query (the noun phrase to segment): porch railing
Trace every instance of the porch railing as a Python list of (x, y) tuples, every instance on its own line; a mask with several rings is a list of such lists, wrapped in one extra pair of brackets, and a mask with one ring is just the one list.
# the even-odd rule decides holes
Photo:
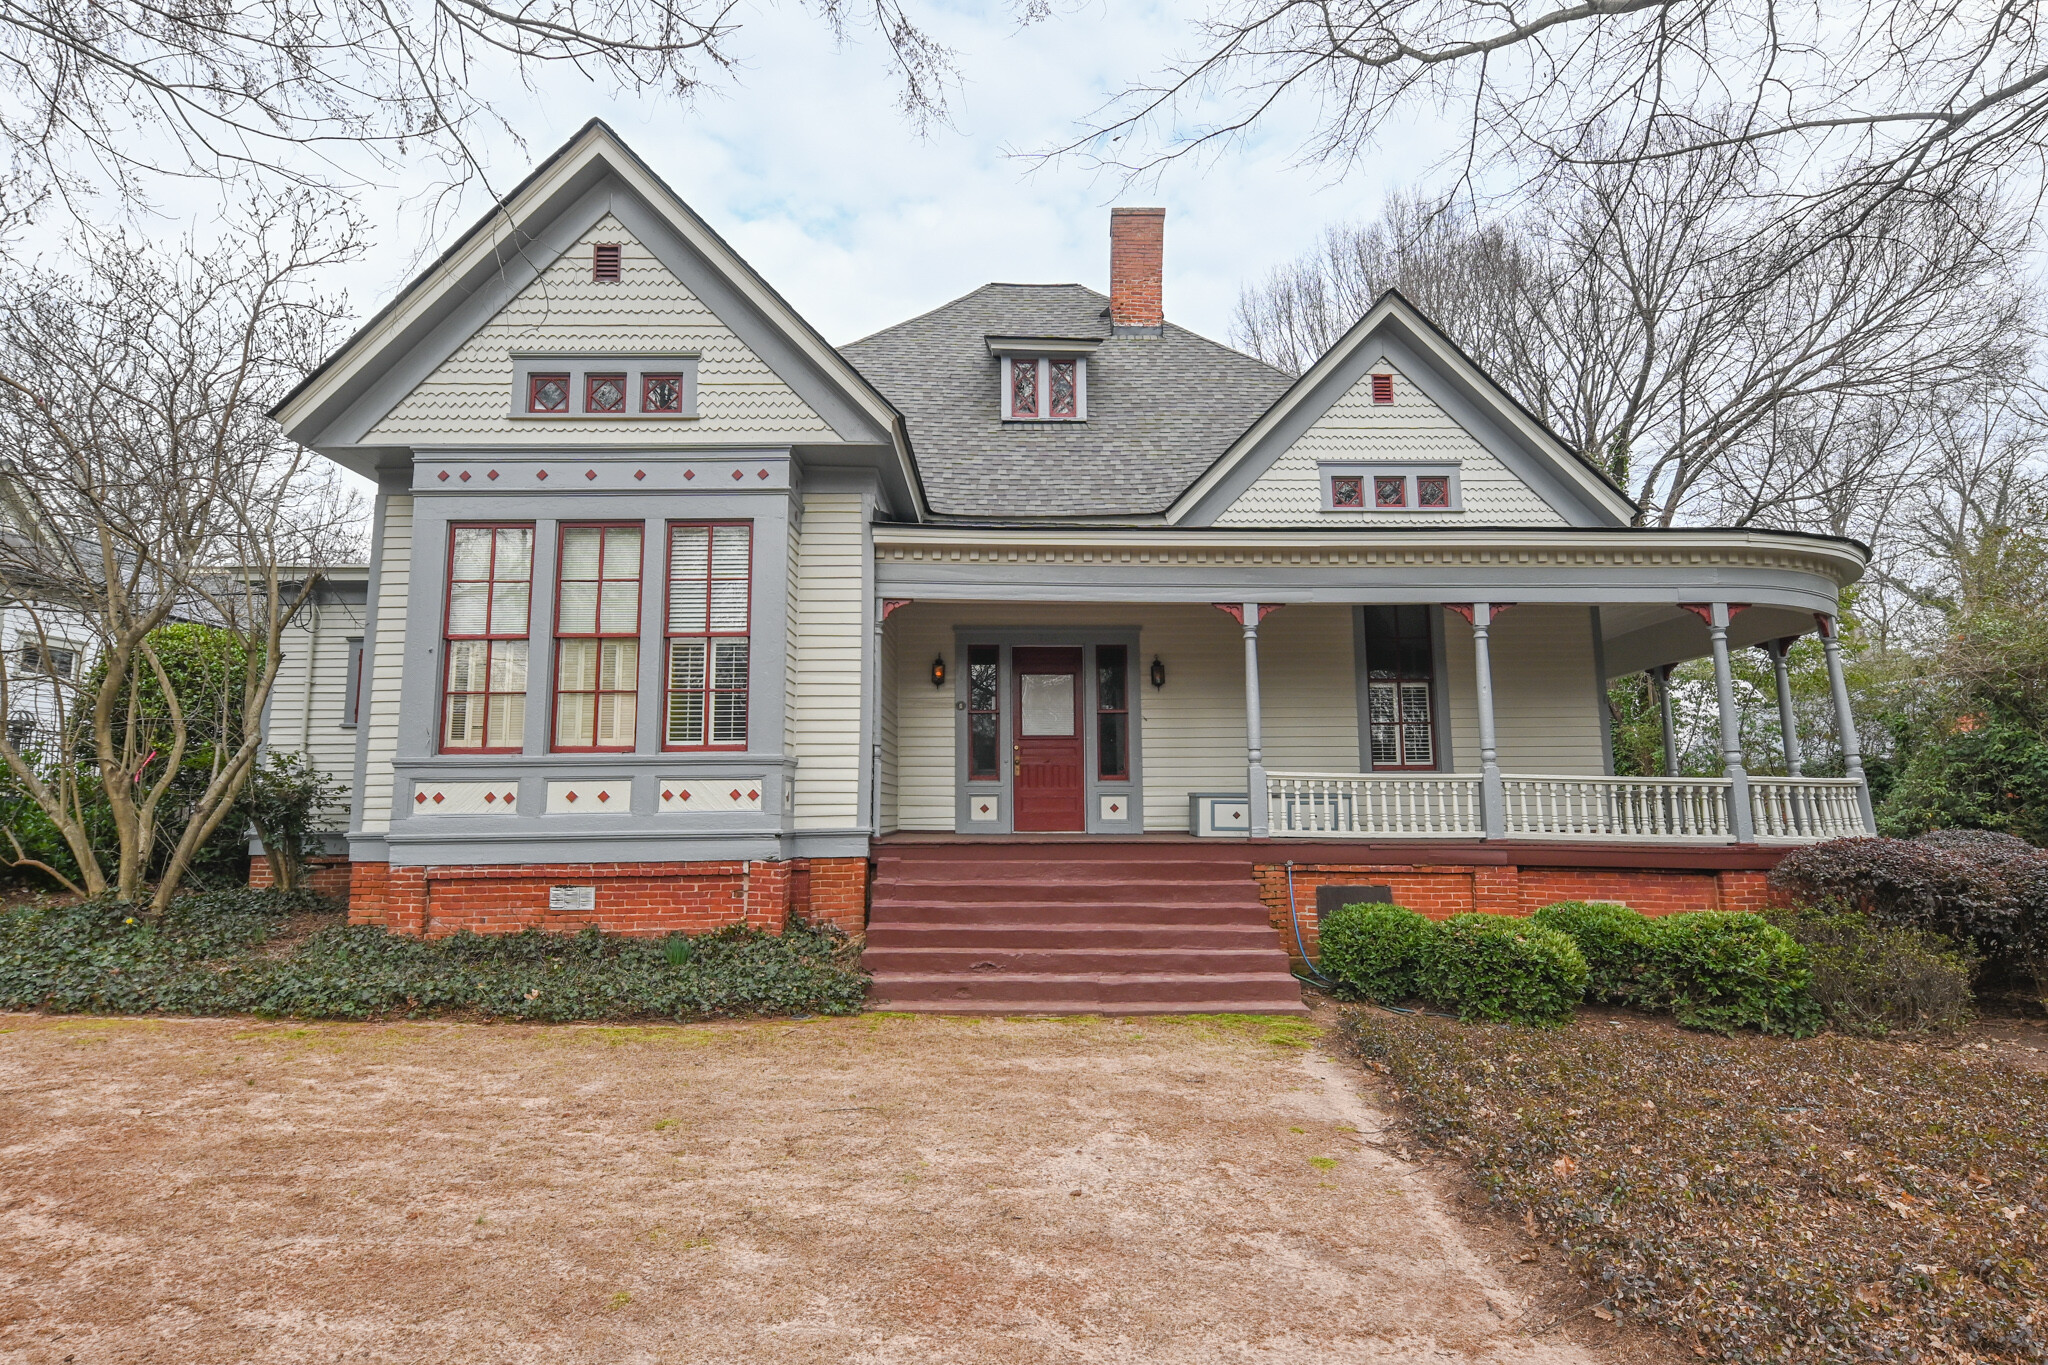
[(1800, 842), (1866, 835), (1860, 799), (1861, 782), (1853, 778), (1808, 778), (1750, 777), (1752, 823), (1756, 838), (1760, 841)]
[(1275, 837), (1330, 836), (1405, 838), (1479, 837), (1483, 835), (1478, 777), (1449, 775), (1365, 775), (1293, 773), (1267, 773), (1270, 831)]
[(1502, 778), (1506, 835), (1511, 838), (1529, 838), (1733, 842), (1729, 808), (1730, 783), (1728, 779), (1506, 776)]

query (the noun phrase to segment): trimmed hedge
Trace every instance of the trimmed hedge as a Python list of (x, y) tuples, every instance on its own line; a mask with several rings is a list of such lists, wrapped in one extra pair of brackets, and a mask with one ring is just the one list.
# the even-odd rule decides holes
[(242, 889), (184, 898), (154, 921), (136, 907), (105, 901), (25, 908), (0, 916), (0, 1008), (121, 1013), (246, 1014), (346, 1019), (459, 1011), (538, 1022), (649, 1017), (681, 1019), (720, 1015), (791, 1013), (852, 1014), (862, 1009), (867, 983), (845, 935), (835, 927), (793, 920), (781, 936), (735, 927), (700, 936), (652, 939), (540, 933), (482, 937), (466, 933), (431, 941), (389, 934), (371, 925), (323, 928), (281, 959), (254, 955), (289, 911), (307, 908), (311, 898)]
[(1578, 947), (1588, 966), (1587, 999), (1618, 1004), (1634, 1003), (1642, 990), (1649, 963), (1651, 930), (1649, 918), (1624, 905), (1605, 902), (1558, 902), (1539, 908), (1532, 917), (1534, 923), (1566, 933)]
[(1878, 924), (1855, 912), (1828, 908), (1797, 908), (1766, 911), (1765, 917), (1806, 949), (1812, 976), (1811, 992), (1834, 1030), (1878, 1038), (1897, 1032), (1949, 1032), (1967, 1025), (1972, 1016), (1971, 963), (1950, 941), (1924, 930)]
[(1824, 1015), (1810, 992), (1811, 978), (1806, 951), (1782, 930), (1753, 913), (1695, 912), (1661, 917), (1650, 921), (1648, 971), (1639, 1004), (1670, 1012), (1680, 1025), (1726, 1033), (1748, 1026), (1770, 1033), (1806, 1038), (1819, 1030)]
[(1323, 919), (1319, 931), (1320, 968), (1359, 998), (1380, 1001), (1397, 1001), (1415, 998), (1419, 993), (1418, 976), (1423, 948), (1437, 932), (1437, 926), (1419, 913), (1388, 903), (1347, 904)]
[(1563, 933), (1519, 917), (1469, 913), (1445, 920), (1423, 946), (1418, 977), (1420, 992), (1427, 999), (1458, 1012), (1461, 1019), (1554, 1026), (1568, 1022), (1586, 990), (1587, 964), (1572, 940)]

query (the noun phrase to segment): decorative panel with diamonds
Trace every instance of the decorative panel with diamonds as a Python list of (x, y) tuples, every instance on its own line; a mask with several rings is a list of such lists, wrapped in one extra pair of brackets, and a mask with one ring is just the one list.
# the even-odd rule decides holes
[(551, 814), (629, 813), (631, 808), (631, 780), (623, 776), (562, 781), (552, 779), (547, 785), (546, 813)]
[(1127, 794), (1100, 795), (1100, 818), (1105, 821), (1123, 821), (1130, 819), (1131, 799)]
[(682, 779), (662, 779), (659, 784), (659, 809), (664, 813), (706, 812), (711, 813), (756, 812), (762, 810), (766, 784), (762, 777)]
[(417, 815), (512, 815), (517, 813), (518, 782), (515, 778), (499, 781), (415, 782), (411, 801), (412, 811)]
[(969, 820), (976, 822), (1000, 822), (1000, 798), (994, 795), (976, 792), (969, 797)]

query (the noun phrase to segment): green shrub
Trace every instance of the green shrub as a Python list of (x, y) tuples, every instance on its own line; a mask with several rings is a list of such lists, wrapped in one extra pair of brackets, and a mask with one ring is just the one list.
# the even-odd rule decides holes
[(1768, 910), (1765, 917), (1805, 949), (1812, 977), (1810, 990), (1833, 1029), (1878, 1038), (1894, 1032), (1948, 1032), (1966, 1026), (1972, 1017), (1971, 962), (1952, 942), (1938, 935), (1908, 927), (1883, 925), (1852, 911), (1834, 907)]
[(160, 919), (112, 900), (27, 908), (0, 916), (0, 1008), (123, 1013), (252, 1014), (344, 1019), (459, 1011), (533, 1021), (783, 1013), (856, 1014), (863, 1004), (867, 982), (842, 931), (793, 919), (780, 936), (737, 927), (691, 938), (650, 939), (540, 933), (479, 937), (465, 933), (434, 941), (389, 934), (371, 925), (322, 929), (280, 959), (254, 954), (289, 912), (313, 903), (310, 897), (244, 889), (178, 899)]
[(1697, 912), (1663, 917), (1650, 921), (1650, 962), (1641, 1004), (1670, 1011), (1681, 1025), (1726, 1033), (1752, 1026), (1764, 1032), (1802, 1037), (1818, 1032), (1823, 1015), (1810, 990), (1811, 978), (1806, 951), (1782, 930), (1755, 913)]
[(1434, 923), (1416, 912), (1388, 903), (1345, 905), (1322, 921), (1319, 932), (1319, 954), (1321, 970), (1339, 981), (1347, 992), (1369, 1000), (1394, 1001), (1409, 999), (1418, 995), (1417, 978), (1423, 947), (1438, 930)]
[(1603, 902), (1559, 902), (1539, 908), (1532, 917), (1533, 923), (1565, 933), (1577, 946), (1588, 967), (1587, 998), (1612, 1003), (1632, 1003), (1640, 992), (1649, 958), (1650, 923), (1646, 916), (1623, 905)]
[(1462, 1019), (1549, 1026), (1568, 1022), (1585, 992), (1588, 972), (1585, 960), (1569, 936), (1520, 917), (1463, 913), (1444, 922), (1424, 943), (1418, 975), (1419, 993), (1436, 1004), (1456, 1010)]

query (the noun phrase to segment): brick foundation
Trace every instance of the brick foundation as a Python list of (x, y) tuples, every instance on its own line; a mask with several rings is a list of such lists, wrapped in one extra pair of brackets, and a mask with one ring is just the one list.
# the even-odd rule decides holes
[[(354, 863), (349, 888), (350, 924), (379, 924), (391, 932), (440, 937), (465, 929), (478, 933), (509, 933), (536, 926), (544, 931), (574, 933), (591, 924), (607, 934), (655, 936), (676, 932), (701, 933), (739, 923), (778, 933), (792, 912), (860, 934), (866, 921), (869, 864), (864, 857), (785, 860), (415, 867)], [(558, 912), (550, 909), (550, 889), (564, 885), (593, 887), (594, 909)]]
[[(315, 893), (338, 902), (351, 901), (353, 880), (350, 860), (344, 856), (317, 856), (307, 860), (307, 883)], [(274, 884), (269, 859), (260, 854), (251, 857), (247, 884), (253, 889), (265, 889)]]
[[(1325, 884), (1353, 882), (1391, 886), (1394, 902), (1438, 920), (1468, 912), (1526, 915), (1547, 904), (1569, 900), (1616, 901), (1652, 916), (1696, 910), (1754, 911), (1767, 904), (1766, 871), (1747, 869), (1656, 870), (1613, 868), (1424, 864), (1321, 864), (1296, 864), (1293, 889), (1302, 935), (1312, 955), (1316, 945), (1316, 888)], [(1286, 865), (1262, 862), (1252, 869), (1273, 923), (1291, 943)]]

